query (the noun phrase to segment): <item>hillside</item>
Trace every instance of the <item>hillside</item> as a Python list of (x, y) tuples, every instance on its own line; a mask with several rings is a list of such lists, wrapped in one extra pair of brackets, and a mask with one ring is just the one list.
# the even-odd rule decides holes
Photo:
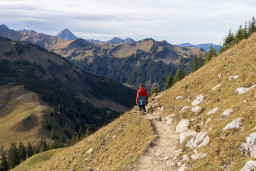
[(9, 147), (10, 143), (22, 141), (25, 145), (29, 141), (34, 144), (43, 137), (50, 141), (51, 137), (51, 131), (53, 131), (58, 139), (63, 138), (70, 139), (79, 133), (84, 134), (89, 127), (93, 132), (117, 117), (121, 114), (120, 113), (126, 111), (134, 105), (135, 91), (108, 79), (96, 76), (80, 71), (67, 62), (65, 58), (49, 52), (39, 47), (21, 42), (12, 41), (6, 38), (0, 37), (0, 100), (0, 121), (1, 125), (0, 136), (0, 146), (4, 145), (5, 149)]
[[(112, 44), (104, 43), (94, 44), (80, 38), (73, 40), (65, 40), (61, 38), (31, 31), (17, 31), (10, 29), (4, 25), (0, 25), (0, 36), (6, 37), (14, 40), (18, 40), (34, 44), (64, 57), (81, 70), (102, 76), (110, 78), (122, 84), (127, 85), (136, 89), (141, 82), (145, 83), (147, 89), (150, 90), (157, 86), (163, 89), (166, 79), (170, 72), (172, 72), (174, 76), (178, 66), (182, 67), (189, 74), (191, 67), (192, 59), (194, 55), (204, 54), (204, 52), (200, 52), (199, 48), (191, 47), (182, 47), (170, 44), (165, 41), (158, 42), (152, 39), (146, 39), (135, 42), (129, 39), (122, 40), (123, 44)], [(109, 42), (110, 43), (118, 40), (121, 41), (120, 38), (116, 38)]]
[[(152, 125), (158, 137), (143, 156), (139, 160), (135, 166), (135, 170), (148, 170), (156, 168), (161, 170), (239, 170), (246, 166), (254, 165), (243, 170), (253, 169), (255, 167), (255, 122), (256, 124), (255, 109), (256, 94), (255, 84), (256, 60), (254, 55), (256, 47), (256, 34), (253, 34), (248, 40), (244, 40), (237, 45), (229, 49), (195, 72), (189, 75), (166, 91), (152, 97), (147, 107), (148, 114), (145, 118), (152, 120)], [(91, 136), (92, 139), (86, 139), (80, 142), (77, 146), (73, 146), (73, 153), (69, 153), (71, 148), (63, 150), (47, 161), (32, 166), (27, 163), (38, 159), (34, 158), (29, 159), (17, 168), (22, 170), (26, 167), (47, 169), (52, 168), (56, 169), (65, 167), (69, 169), (78, 168), (86, 166), (96, 169), (100, 169), (104, 168), (99, 161), (96, 155), (107, 157), (110, 153), (98, 153), (94, 151), (95, 147), (88, 151), (92, 146), (86, 146), (86, 142), (91, 140), (95, 142), (100, 141), (104, 142), (104, 138), (98, 138)], [(138, 134), (137, 140), (144, 141), (145, 139)], [(102, 143), (102, 145), (96, 147), (96, 149), (102, 149), (106, 143)], [(75, 153), (83, 154), (83, 158), (79, 159)], [(113, 146), (118, 145), (121, 141), (112, 142)], [(168, 148), (172, 148), (172, 152), (167, 154)], [(123, 134), (123, 139), (127, 138), (126, 134)], [(102, 131), (108, 128), (111, 124), (101, 130)], [(127, 124), (126, 119), (121, 124)], [(137, 127), (135, 130), (144, 130)], [(116, 154), (122, 156), (122, 153), (115, 153)], [(94, 135), (100, 135), (99, 131)], [(170, 143), (163, 144), (165, 142), (174, 142)], [(139, 117), (135, 112), (135, 116)], [(168, 134), (164, 134), (167, 130)]]

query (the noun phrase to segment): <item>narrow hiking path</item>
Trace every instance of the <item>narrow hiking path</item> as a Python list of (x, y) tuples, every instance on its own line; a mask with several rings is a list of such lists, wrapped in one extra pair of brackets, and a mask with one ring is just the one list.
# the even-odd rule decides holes
[(165, 121), (161, 121), (157, 115), (151, 114), (147, 114), (149, 115), (143, 116), (151, 121), (153, 126), (156, 134), (158, 135), (157, 139), (148, 150), (145, 154), (145, 155), (141, 157), (138, 163), (136, 168), (132, 170), (135, 171), (163, 171), (178, 170), (178, 166), (176, 161), (176, 155), (175, 150), (176, 152), (179, 141), (179, 134), (175, 132), (174, 128), (170, 128), (172, 127)]

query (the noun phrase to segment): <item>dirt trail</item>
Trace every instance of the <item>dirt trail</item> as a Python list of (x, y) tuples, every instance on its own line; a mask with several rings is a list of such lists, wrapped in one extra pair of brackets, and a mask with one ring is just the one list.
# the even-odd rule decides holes
[(152, 123), (158, 137), (156, 141), (153, 144), (148, 150), (145, 155), (140, 158), (138, 165), (134, 171), (163, 171), (178, 170), (178, 166), (176, 162), (175, 161), (175, 154), (176, 156), (175, 150), (177, 150), (177, 148), (179, 141), (179, 134), (174, 131), (166, 121), (160, 121), (156, 119), (152, 118), (152, 116), (153, 115), (147, 115), (146, 118), (151, 120), (152, 119)]

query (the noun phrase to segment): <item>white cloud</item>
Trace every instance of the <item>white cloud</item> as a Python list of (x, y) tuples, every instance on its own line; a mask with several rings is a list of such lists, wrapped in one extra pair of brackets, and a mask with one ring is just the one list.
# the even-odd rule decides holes
[(235, 31), (240, 25), (243, 24), (251, 18), (256, 10), (256, 2), (252, 0), (242, 1), (244, 0), (217, 0), (213, 1), (207, 0), (138, 0), (131, 0), (127, 1), (119, 0), (50, 0), (0, 0), (0, 23), (5, 24), (11, 28), (18, 29), (33, 29), (39, 32), (50, 33), (56, 33), (62, 29), (67, 28), (83, 38), (108, 39), (114, 36), (127, 37), (131, 37), (138, 40), (144, 38), (151, 37), (157, 40), (164, 39), (171, 43), (176, 44), (186, 42), (197, 44), (201, 43), (212, 42), (216, 44), (220, 44), (230, 28)]

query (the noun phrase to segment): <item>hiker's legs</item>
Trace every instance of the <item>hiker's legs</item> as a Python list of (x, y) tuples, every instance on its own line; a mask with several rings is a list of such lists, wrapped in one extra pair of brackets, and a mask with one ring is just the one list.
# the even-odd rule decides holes
[(142, 111), (142, 105), (139, 105), (139, 110)]
[(142, 105), (143, 111), (146, 112), (145, 105)]

